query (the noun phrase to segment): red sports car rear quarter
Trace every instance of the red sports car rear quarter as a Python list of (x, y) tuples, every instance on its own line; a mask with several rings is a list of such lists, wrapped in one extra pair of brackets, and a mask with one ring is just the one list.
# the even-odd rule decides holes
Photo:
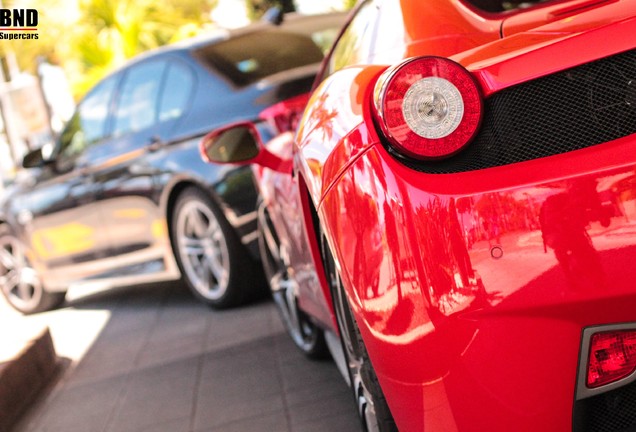
[[(489, 15), (479, 22), (470, 7), (452, 1), (440, 2), (400, 2), (400, 7), (379, 1), (380, 7), (403, 15), (403, 28), (396, 28), (404, 43), (387, 33), (386, 52), (370, 50), (361, 60), (331, 71), (313, 95), (297, 138), (296, 166), (318, 211), (319, 223), (332, 249), (342, 284), (397, 427), (409, 431), (617, 431), (634, 426), (635, 385), (622, 374), (634, 352), (629, 333), (614, 334), (598, 343), (590, 334), (596, 331), (636, 329), (636, 267), (636, 101), (636, 53), (631, 35), (636, 33), (636, 2), (557, 2), (532, 10)], [(401, 110), (406, 124), (407, 90), (392, 100), (387, 95), (405, 82), (396, 79), (401, 63), (424, 61), (418, 56), (443, 56), (471, 71), (483, 100), (481, 119), (475, 138), (445, 158), (427, 159), (394, 141), (401, 139), (385, 123), (384, 100)], [(443, 114), (436, 98), (422, 91), (421, 116)], [(416, 18), (430, 14), (441, 18), (430, 25)], [(595, 380), (602, 375), (620, 376), (614, 384)], [(432, 76), (453, 81), (438, 70)], [(338, 288), (325, 287), (325, 298)], [(442, 57), (440, 70), (452, 63)], [(456, 100), (451, 91), (443, 103)], [(423, 83), (433, 88), (441, 79)], [(440, 6), (434, 14), (426, 8)]]
[[(349, 67), (327, 78), (315, 93), (299, 136), (298, 162), (335, 253), (345, 287), (375, 369), (398, 426), (403, 430), (518, 431), (572, 431), (579, 367), (587, 368), (587, 359), (581, 359), (582, 329), (592, 326), (634, 321), (636, 267), (636, 137), (629, 130), (588, 139), (588, 129), (618, 128), (617, 122), (636, 108), (636, 92), (632, 92), (632, 75), (626, 76), (620, 64), (632, 62), (633, 42), (625, 34), (636, 34), (635, 2), (619, 2), (599, 12), (565, 17), (535, 31), (519, 34), (450, 57), (468, 68), (478, 80), (489, 113), (503, 111), (512, 118), (486, 117), (482, 126), (491, 139), (467, 146), (490, 146), (498, 138), (516, 154), (483, 162), (491, 156), (466, 156), (457, 166), (447, 163), (409, 161), (399, 156), (379, 137), (371, 112), (374, 84), (383, 67)], [(525, 91), (529, 102), (543, 98), (544, 93), (558, 94), (543, 105), (510, 102)], [(598, 125), (587, 125), (575, 112), (585, 104)], [(429, 54), (416, 50), (427, 45), (412, 43), (409, 55)], [(606, 56), (618, 59), (609, 63), (586, 66)], [(578, 99), (562, 101), (561, 93), (575, 92)], [(551, 142), (567, 140), (564, 148)], [(528, 135), (517, 142), (516, 132)]]

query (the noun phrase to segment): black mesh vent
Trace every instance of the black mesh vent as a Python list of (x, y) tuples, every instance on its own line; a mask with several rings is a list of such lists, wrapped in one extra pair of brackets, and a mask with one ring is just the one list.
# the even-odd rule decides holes
[(545, 157), (588, 147), (629, 135), (636, 132), (636, 51), (629, 51), (512, 87), (497, 93), (485, 101), (485, 113), (481, 130), (475, 141), (457, 155), (444, 161), (424, 162), (402, 159), (405, 164), (416, 170), (432, 173), (452, 173), (476, 170)]
[(575, 403), (573, 432), (636, 432), (636, 383), (628, 385), (609, 392), (579, 401)]

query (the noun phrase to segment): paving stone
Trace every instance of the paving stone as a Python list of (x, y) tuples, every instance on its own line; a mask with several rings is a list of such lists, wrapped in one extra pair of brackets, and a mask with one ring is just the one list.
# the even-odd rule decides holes
[[(168, 283), (153, 289), (145, 287), (97, 294), (86, 298), (73, 299), (65, 309), (35, 317), (18, 317), (10, 315), (12, 326), (38, 319), (38, 324), (66, 320), (57, 335), (61, 342), (70, 345), (79, 337), (88, 348), (83, 357), (74, 360), (52, 390), (27, 415), (14, 432), (247, 432), (255, 431), (290, 432), (336, 431), (353, 432), (360, 430), (351, 394), (332, 361), (309, 361), (294, 345), (285, 331), (272, 302), (266, 301), (227, 311), (215, 311), (200, 303), (179, 285)], [(103, 325), (91, 324), (89, 332), (71, 325), (77, 318), (95, 312)]]
[[(266, 431), (277, 432), (287, 432), (291, 430), (287, 420), (286, 411), (280, 411), (268, 414), (245, 418), (213, 428), (204, 428), (195, 432), (262, 432)], [(345, 432), (345, 430), (339, 429), (334, 429), (330, 432), (340, 431)]]

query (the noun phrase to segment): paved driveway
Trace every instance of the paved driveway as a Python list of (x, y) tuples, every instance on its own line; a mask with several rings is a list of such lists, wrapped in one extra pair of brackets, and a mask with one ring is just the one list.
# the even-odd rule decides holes
[[(349, 391), (333, 363), (309, 361), (297, 351), (285, 334), (272, 303), (268, 301), (230, 311), (216, 312), (200, 304), (183, 288), (172, 283), (91, 294), (71, 292), (68, 304), (60, 310), (31, 317), (23, 317), (13, 312), (0, 300), (0, 338), (22, 337), (47, 325), (51, 331), (58, 354), (65, 359), (66, 370), (54, 386), (31, 410), (18, 427), (16, 432), (92, 432), (125, 432), (290, 431), (360, 431)], [(11, 346), (4, 339), (0, 346)]]

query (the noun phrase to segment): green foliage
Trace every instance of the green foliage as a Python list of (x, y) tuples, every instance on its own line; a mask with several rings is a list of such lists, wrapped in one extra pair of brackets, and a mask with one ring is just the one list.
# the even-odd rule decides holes
[[(39, 39), (8, 41), (0, 45), (3, 55), (10, 51), (16, 54), (20, 68), (34, 73), (37, 57), (43, 57), (64, 67), (77, 98), (85, 93), (95, 82), (130, 58), (144, 51), (191, 36), (201, 31), (210, 21), (210, 12), (219, 0), (164, 0), (160, 2), (152, 0), (21, 0), (15, 7), (37, 9), (40, 14), (38, 29)], [(5, 0), (5, 7), (12, 7), (15, 0)]]
[[(0, 55), (15, 54), (21, 69), (34, 73), (38, 57), (44, 57), (49, 61), (63, 66), (71, 83), (75, 96), (79, 97), (100, 79), (130, 58), (144, 51), (194, 35), (210, 24), (210, 13), (216, 6), (219, 0), (4, 0), (4, 7), (34, 8), (39, 11), (38, 40), (26, 40), (4, 41), (0, 46)], [(270, 8), (276, 6), (287, 12), (296, 11), (294, 0), (245, 0), (246, 8), (251, 19), (258, 19)], [(343, 0), (343, 9), (355, 6), (356, 0)]]
[(84, 81), (78, 83), (79, 90), (83, 92), (107, 72), (120, 65), (130, 58), (144, 51), (161, 46), (187, 36), (198, 28), (206, 20), (213, 5), (210, 1), (206, 5), (199, 1), (189, 0), (182, 3), (175, 0), (156, 2), (152, 0), (79, 0), (82, 15), (77, 28), (77, 36), (70, 41), (79, 56), (80, 68), (84, 73)]

